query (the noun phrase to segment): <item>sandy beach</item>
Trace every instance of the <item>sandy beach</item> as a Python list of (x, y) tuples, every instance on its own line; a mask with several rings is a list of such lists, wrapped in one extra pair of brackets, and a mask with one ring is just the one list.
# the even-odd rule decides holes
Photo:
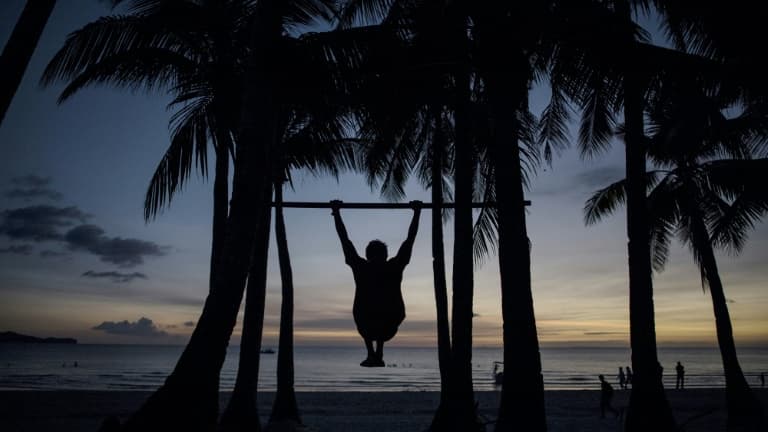
[[(309, 431), (326, 431), (345, 432), (424, 431), (428, 426), (440, 395), (434, 392), (304, 392), (297, 395), (303, 419)], [(93, 391), (2, 391), (0, 395), (0, 430), (17, 432), (46, 431), (95, 431), (105, 416), (113, 414), (123, 418), (135, 410), (150, 393), (145, 392)], [(548, 391), (546, 395), (549, 431), (616, 431), (620, 425), (620, 421), (609, 414), (607, 419), (599, 419), (599, 391)], [(686, 424), (685, 431), (724, 431), (724, 389), (695, 389), (682, 391), (667, 391), (679, 424)], [(494, 419), (499, 392), (480, 392), (476, 395), (482, 417), (490, 422)], [(263, 417), (269, 414), (273, 393), (262, 393), (260, 397), (260, 411)], [(617, 391), (613, 406), (620, 408), (625, 406), (629, 392)], [(756, 390), (764, 405), (768, 406), (768, 390)], [(222, 406), (229, 397), (229, 393), (221, 393)]]

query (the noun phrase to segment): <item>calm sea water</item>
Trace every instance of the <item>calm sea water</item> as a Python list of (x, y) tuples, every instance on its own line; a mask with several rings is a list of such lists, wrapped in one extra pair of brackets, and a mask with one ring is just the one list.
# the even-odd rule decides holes
[[(112, 345), (0, 344), (0, 390), (72, 390), (79, 389), (102, 390), (152, 390), (158, 388), (171, 371), (183, 348), (178, 346)], [(435, 348), (388, 348), (385, 352), (386, 368), (361, 368), (358, 363), (364, 358), (364, 348), (340, 348), (297, 347), (295, 351), (296, 389), (302, 391), (439, 391), (439, 373), (437, 367), (437, 354)], [(598, 389), (596, 375), (603, 373), (611, 382), (616, 382), (617, 366), (629, 364), (629, 350), (624, 348), (545, 348), (541, 349), (545, 386), (548, 390), (571, 389)], [(680, 360), (686, 368), (687, 387), (722, 387), (724, 383), (718, 350), (709, 348), (659, 348), (659, 358), (665, 369), (665, 384), (674, 387), (674, 364)], [(494, 361), (502, 360), (502, 349), (477, 348), (473, 356), (474, 383), (477, 390), (493, 390), (492, 370)], [(750, 384), (757, 386), (759, 372), (768, 371), (768, 348), (744, 348), (739, 350), (740, 361)], [(275, 389), (276, 354), (262, 354), (259, 388), (269, 391)], [(238, 347), (231, 347), (221, 375), (222, 390), (232, 389), (236, 372)], [(72, 367), (76, 360), (79, 367)]]

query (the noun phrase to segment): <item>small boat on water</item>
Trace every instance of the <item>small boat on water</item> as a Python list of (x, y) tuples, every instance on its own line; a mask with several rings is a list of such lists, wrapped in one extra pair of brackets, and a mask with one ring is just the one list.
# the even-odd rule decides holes
[(265, 349), (261, 349), (260, 353), (261, 352), (263, 354), (274, 354), (275, 352), (275, 350), (271, 348), (267, 348)]

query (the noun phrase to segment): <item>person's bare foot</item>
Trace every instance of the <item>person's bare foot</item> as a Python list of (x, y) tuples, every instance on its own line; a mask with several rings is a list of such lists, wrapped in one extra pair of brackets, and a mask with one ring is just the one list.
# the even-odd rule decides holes
[(373, 367), (377, 366), (375, 364), (376, 360), (374, 358), (370, 357), (368, 357), (360, 363), (360, 366), (365, 367)]

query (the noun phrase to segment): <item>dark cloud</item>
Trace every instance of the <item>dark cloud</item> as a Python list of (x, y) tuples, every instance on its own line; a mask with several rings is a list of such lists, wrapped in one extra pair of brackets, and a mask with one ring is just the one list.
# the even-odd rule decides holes
[(183, 325), (186, 327), (193, 327), (195, 326), (195, 322), (193, 321), (188, 321), (183, 323)]
[(142, 316), (138, 321), (130, 322), (126, 320), (117, 322), (105, 321), (91, 329), (103, 331), (109, 334), (120, 335), (139, 336), (155, 338), (169, 336), (166, 332), (161, 330), (155, 325), (151, 319)]
[(59, 200), (63, 197), (61, 193), (48, 187), (53, 180), (49, 177), (42, 177), (34, 175), (29, 175), (25, 176), (11, 178), (11, 183), (16, 186), (5, 193), (6, 198), (29, 200), (35, 198), (45, 198), (53, 200)]
[(54, 258), (63, 257), (69, 255), (65, 252), (49, 250), (43, 250), (38, 254), (43, 258)]
[(85, 250), (100, 257), (102, 261), (115, 264), (121, 267), (131, 267), (142, 264), (144, 256), (162, 256), (166, 254), (167, 248), (152, 242), (130, 238), (110, 237), (104, 235), (104, 230), (97, 226), (88, 224), (78, 226), (67, 232), (64, 238), (69, 247), (73, 250)]
[(60, 230), (78, 223), (84, 223), (90, 216), (74, 206), (66, 207), (58, 207), (47, 205), (40, 205), (0, 211), (0, 234), (16, 240), (29, 240), (37, 242), (63, 240), (63, 235)]
[(145, 274), (139, 272), (127, 273), (123, 273), (115, 271), (97, 272), (90, 270), (85, 272), (81, 276), (85, 277), (98, 279), (99, 278), (105, 278), (109, 279), (113, 282), (118, 283), (125, 283), (130, 282), (136, 279), (149, 279)]
[(23, 245), (12, 245), (8, 247), (4, 248), (0, 248), (0, 254), (7, 254), (30, 255), (34, 249), (31, 245), (25, 244)]

